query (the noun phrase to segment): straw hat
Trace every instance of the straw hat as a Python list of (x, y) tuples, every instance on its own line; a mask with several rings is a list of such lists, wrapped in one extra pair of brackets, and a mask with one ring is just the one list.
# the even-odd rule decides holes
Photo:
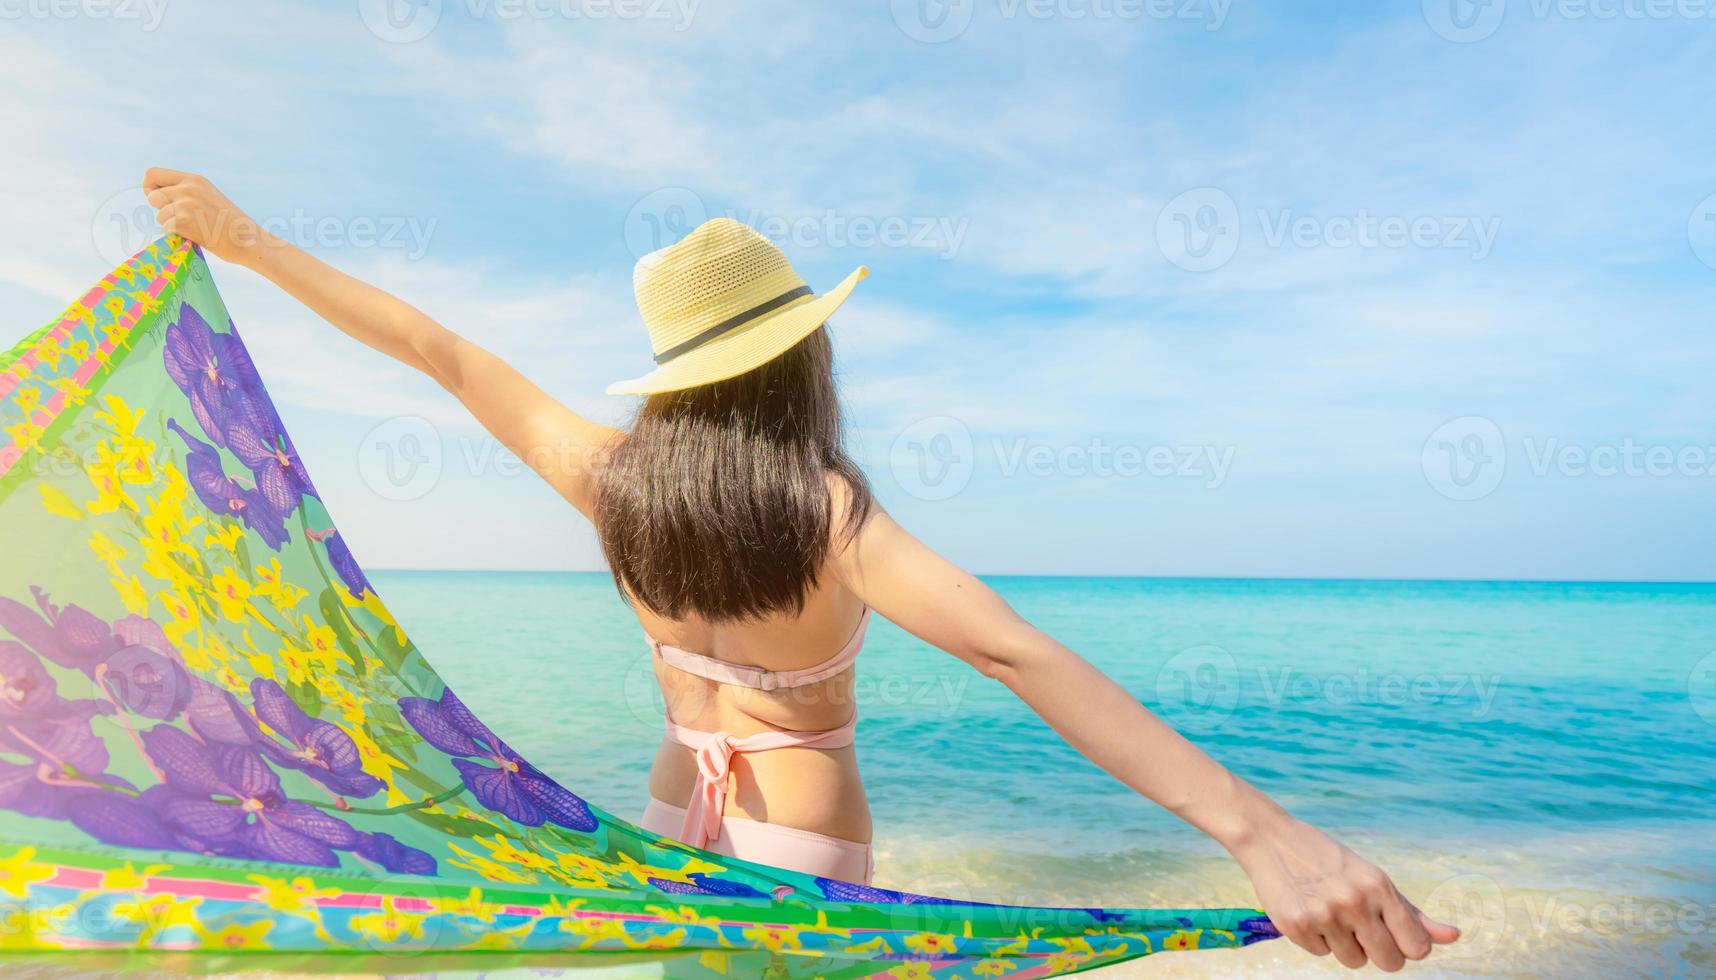
[(736, 377), (773, 359), (819, 328), (869, 273), (862, 265), (831, 291), (817, 296), (790, 265), (781, 250), (753, 229), (726, 217), (705, 222), (678, 243), (640, 258), (634, 270), (634, 291), (651, 343), (657, 369), (640, 377), (615, 383), (606, 388), (607, 394), (649, 394), (683, 389)]

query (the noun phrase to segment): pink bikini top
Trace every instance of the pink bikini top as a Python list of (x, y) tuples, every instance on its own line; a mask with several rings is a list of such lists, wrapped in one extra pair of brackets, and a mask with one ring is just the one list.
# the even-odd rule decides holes
[[(687, 728), (667, 718), (667, 736), (694, 751), (699, 772), (679, 839), (698, 848), (719, 836), (732, 757), (740, 753), (766, 751), (789, 747), (840, 748), (852, 744), (857, 718), (855, 709), (852, 717), (842, 726), (822, 732), (775, 730), (738, 738), (724, 731), (710, 732)], [(867, 606), (852, 636), (838, 653), (813, 667), (786, 671), (769, 671), (754, 666), (738, 665), (649, 639), (653, 654), (670, 667), (718, 682), (767, 692), (802, 687), (834, 677), (855, 665), (872, 613)]]

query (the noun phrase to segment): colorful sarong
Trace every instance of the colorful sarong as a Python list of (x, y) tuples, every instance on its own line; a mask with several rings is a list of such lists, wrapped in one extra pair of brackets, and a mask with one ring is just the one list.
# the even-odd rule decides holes
[(1259, 911), (1036, 908), (958, 902), (823, 879), (712, 855), (645, 832), (596, 808), (525, 760), (449, 691), (383, 604), (333, 525), (218, 294), (199, 250), (170, 237), (128, 260), (48, 325), (0, 356), (0, 955), (73, 951), (106, 965), (179, 952), (224, 966), (359, 969), (437, 967), (437, 955), (485, 951), (526, 964), (610, 965), (629, 975), (1047, 978), (1163, 951), (1236, 946), (1276, 935)]

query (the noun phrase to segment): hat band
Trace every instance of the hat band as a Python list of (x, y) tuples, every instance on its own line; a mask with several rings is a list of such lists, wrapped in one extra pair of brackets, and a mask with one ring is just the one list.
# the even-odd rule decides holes
[(796, 299), (812, 294), (812, 289), (807, 284), (796, 288), (704, 330), (685, 341), (656, 355), (654, 360), (658, 365), (662, 365), (734, 329), (769, 313)]

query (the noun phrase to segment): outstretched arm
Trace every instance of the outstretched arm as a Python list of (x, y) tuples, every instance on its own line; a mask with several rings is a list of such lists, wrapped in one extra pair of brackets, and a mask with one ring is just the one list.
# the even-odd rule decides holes
[(943, 559), (878, 509), (835, 561), (840, 579), (877, 612), (923, 640), (950, 653), (1012, 690), (1073, 747), (1130, 787), (1222, 843), (1249, 875), (1264, 909), (1286, 936), (1315, 955), (1333, 954), (1347, 967), (1358, 968), (1368, 961), (1387, 971), (1429, 954), (1432, 944), (1454, 942), (1459, 931), (1429, 918), (1403, 897), (1383, 871), (1308, 824), (1296, 820), (1275, 802), (1201, 751), (1082, 657), (1030, 625), (980, 580)]
[(618, 431), (583, 418), (558, 402), (501, 359), (450, 330), (399, 298), (342, 272), (264, 230), (202, 176), (153, 167), (145, 176), (144, 189), (163, 229), (186, 237), (219, 257), (258, 272), (348, 335), (430, 376), (459, 399), (490, 433), (527, 463), (586, 515), (593, 512), (596, 468), (602, 451)]

